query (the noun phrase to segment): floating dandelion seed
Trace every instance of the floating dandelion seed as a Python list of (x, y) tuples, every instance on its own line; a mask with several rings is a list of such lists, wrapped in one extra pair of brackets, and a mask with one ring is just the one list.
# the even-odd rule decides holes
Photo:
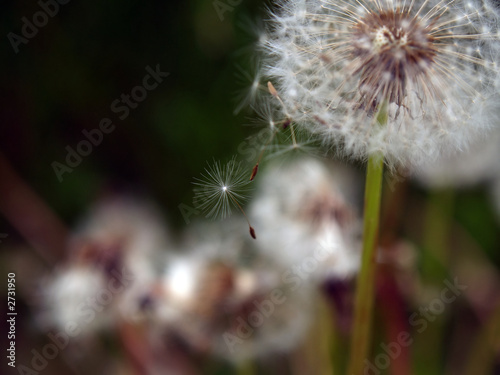
[(204, 212), (207, 218), (215, 219), (219, 217), (223, 219), (231, 215), (233, 207), (239, 209), (247, 219), (251, 236), (255, 239), (256, 237), (254, 229), (250, 224), (242, 207), (242, 203), (248, 200), (248, 194), (250, 190), (248, 186), (249, 182), (246, 172), (239, 163), (233, 158), (226, 165), (216, 162), (205, 169), (205, 173), (201, 174), (202, 178), (198, 179), (193, 183), (198, 186), (194, 190), (195, 194), (194, 199), (198, 208)]
[[(492, 126), (491, 108), (498, 105), (500, 40), (498, 13), (487, 0), (303, 0), (299, 1), (279, 1), (280, 13), (273, 15), (273, 26), (263, 44), (267, 54), (263, 75), (273, 80), (275, 86), (268, 86), (274, 101), (278, 100), (294, 124), (318, 136), (325, 144), (337, 146), (344, 155), (365, 159), (376, 152), (381, 152), (389, 163), (417, 164), (437, 157), (444, 152), (465, 147), (474, 136)], [(387, 109), (387, 125), (377, 125), (377, 114), (384, 105)]]

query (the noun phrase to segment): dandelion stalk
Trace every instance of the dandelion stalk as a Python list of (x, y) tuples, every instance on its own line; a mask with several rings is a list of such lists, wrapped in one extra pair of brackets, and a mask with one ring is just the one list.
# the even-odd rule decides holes
[[(370, 156), (368, 160), (365, 192), (363, 238), (363, 247), (361, 269), (357, 277), (355, 303), (355, 311), (353, 329), (351, 338), (350, 355), (347, 375), (362, 375), (364, 360), (368, 358), (369, 350), (371, 339), (372, 312), (374, 303), (374, 289), (376, 265), (376, 253), (379, 223), (384, 159), (382, 154), (376, 153)], [(387, 106), (383, 105), (378, 114), (377, 119), (378, 123), (383, 127), (387, 122)]]
[(253, 364), (251, 360), (246, 360), (239, 364), (237, 368), (236, 375), (253, 375), (256, 373), (254, 364)]
[[(432, 191), (427, 200), (424, 228), (423, 246), (421, 270), (420, 274), (424, 290), (437, 292), (442, 289), (442, 283), (447, 278), (450, 260), (450, 235), (453, 223), (454, 194), (452, 190)], [(436, 317), (426, 330), (416, 337), (414, 350), (417, 367), (422, 367), (427, 375), (437, 375), (443, 373), (445, 365), (443, 359), (445, 354), (443, 346), (447, 314), (443, 313)], [(429, 346), (429, 341), (441, 345)]]
[(317, 325), (319, 339), (317, 344), (318, 352), (320, 360), (319, 375), (331, 375), (337, 373), (335, 372), (332, 360), (332, 347), (334, 346), (336, 339), (335, 325), (336, 323), (333, 318), (333, 315), (326, 299), (321, 299), (318, 301), (319, 317), (319, 321)]

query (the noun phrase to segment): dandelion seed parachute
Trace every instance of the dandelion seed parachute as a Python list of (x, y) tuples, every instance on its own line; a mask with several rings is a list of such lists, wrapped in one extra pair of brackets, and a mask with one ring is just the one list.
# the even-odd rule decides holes
[(250, 236), (256, 240), (256, 233), (242, 207), (242, 203), (248, 199), (249, 186), (247, 186), (250, 182), (247, 173), (234, 158), (223, 166), (218, 161), (207, 168), (201, 179), (197, 179), (195, 183), (198, 187), (194, 189), (195, 193), (194, 199), (195, 203), (206, 215), (206, 217), (211, 218), (221, 217), (223, 219), (231, 215), (231, 207), (236, 208), (242, 213), (247, 220)]
[(240, 205), (248, 199), (249, 187), (248, 171), (243, 169), (240, 164), (233, 158), (227, 164), (223, 165), (219, 162), (215, 162), (207, 167), (202, 175), (193, 183), (197, 186), (194, 190), (195, 194), (194, 199), (196, 206), (204, 212), (207, 218), (225, 218), (231, 215), (233, 208), (240, 208)]
[[(499, 14), (488, 0), (283, 0), (278, 2), (279, 9), (274, 15), (263, 44), (265, 59), (263, 75), (272, 81), (294, 123), (319, 137), (324, 144), (334, 146), (339, 153), (346, 156), (363, 159), (376, 152), (382, 152), (389, 164), (418, 165), (424, 161), (433, 160), (450, 151), (465, 148), (470, 140), (494, 126), (490, 113), (491, 108), (498, 105), (499, 69)], [(387, 104), (388, 122), (383, 127), (376, 123), (376, 114), (383, 102)]]

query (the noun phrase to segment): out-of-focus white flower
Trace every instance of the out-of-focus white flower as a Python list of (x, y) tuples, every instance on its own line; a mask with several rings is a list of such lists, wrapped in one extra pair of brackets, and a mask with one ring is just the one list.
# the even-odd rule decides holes
[(59, 267), (45, 284), (43, 291), (45, 310), (42, 314), (44, 324), (66, 329), (67, 324), (73, 321), (79, 323), (82, 332), (89, 333), (123, 319), (132, 320), (136, 318), (141, 306), (141, 300), (149, 294), (151, 286), (160, 272), (161, 266), (157, 262), (160, 252), (166, 248), (168, 243), (167, 227), (158, 211), (152, 204), (130, 198), (120, 197), (104, 200), (95, 205), (77, 228), (70, 241), (70, 256), (68, 262)]
[[(85, 256), (89, 257), (88, 261), (89, 267), (95, 267), (96, 262), (105, 272), (109, 272), (109, 268), (114, 268), (119, 272), (125, 269), (132, 279), (125, 292), (120, 294), (118, 308), (123, 317), (133, 318), (138, 307), (138, 302), (150, 287), (161, 270), (161, 266), (158, 262), (161, 252), (169, 246), (167, 226), (158, 208), (151, 203), (141, 199), (123, 196), (103, 200), (94, 206), (74, 234), (72, 241), (79, 257)], [(82, 251), (81, 245), (90, 247), (91, 251)]]
[[(260, 38), (266, 54), (261, 75), (272, 81), (276, 88), (272, 100), (278, 100), (282, 106), (283, 117), (291, 119), (297, 126), (317, 135), (326, 145), (334, 145), (341, 154), (363, 159), (375, 152), (382, 152), (390, 164), (417, 165), (428, 160), (434, 160), (443, 153), (464, 149), (470, 141), (494, 126), (491, 114), (498, 105), (500, 40), (498, 12), (488, 0), (456, 0), (452, 1), (424, 0), (407, 1), (327, 0), (280, 0), (266, 36)], [(381, 126), (376, 116), (383, 106), (387, 106), (388, 122)]]
[(316, 280), (331, 277), (344, 277), (350, 275), (358, 269), (359, 265), (361, 224), (354, 209), (357, 194), (356, 175), (345, 166), (334, 163), (326, 165), (315, 159), (306, 158), (293, 160), (283, 165), (270, 165), (260, 178), (258, 191), (251, 207), (251, 217), (259, 234), (259, 247), (266, 255), (275, 259), (278, 263), (287, 268), (302, 270), (303, 278), (310, 278)]
[(425, 185), (431, 187), (462, 187), (470, 186), (493, 179), (496, 176), (500, 176), (500, 127), (486, 137), (476, 141), (466, 152), (460, 154), (442, 158), (435, 162), (423, 165), (415, 174), (416, 178)]
[(307, 286), (293, 290), (294, 284), (284, 284), (279, 269), (273, 266), (269, 259), (264, 259), (248, 247), (255, 245), (252, 240), (241, 234), (240, 228), (243, 222), (242, 217), (217, 224), (200, 225), (189, 231), (183, 244), (184, 252), (169, 260), (161, 285), (161, 294), (157, 297), (155, 305), (155, 315), (159, 324), (197, 350), (212, 353), (236, 362), (246, 358), (286, 351), (299, 343), (308, 325), (310, 317), (310, 294)]

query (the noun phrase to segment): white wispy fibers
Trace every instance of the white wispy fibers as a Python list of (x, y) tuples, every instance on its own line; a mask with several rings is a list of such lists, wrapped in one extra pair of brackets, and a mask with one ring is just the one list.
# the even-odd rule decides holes
[(466, 187), (489, 181), (500, 175), (500, 112), (499, 110), (497, 120), (499, 127), (485, 137), (482, 137), (474, 142), (467, 151), (459, 155), (455, 154), (450, 156), (441, 158), (435, 162), (422, 165), (415, 174), (416, 178), (425, 185), (429, 187), (439, 188), (446, 187)]
[(223, 219), (231, 215), (233, 207), (241, 212), (247, 220), (250, 235), (255, 239), (256, 235), (254, 229), (251, 225), (243, 209), (242, 205), (248, 198), (248, 194), (250, 190), (248, 175), (234, 156), (229, 162), (222, 166), (220, 162), (215, 162), (207, 167), (201, 177), (196, 179), (194, 184), (198, 186), (194, 189), (194, 202), (197, 207), (205, 213), (207, 218), (215, 218), (219, 217)]
[(155, 331), (174, 334), (198, 351), (211, 353), (233, 361), (239, 361), (247, 358), (270, 355), (277, 352), (285, 352), (299, 343), (309, 323), (312, 294), (306, 285), (299, 287), (295, 284), (283, 284), (281, 272), (270, 259), (264, 258), (250, 248), (258, 243), (241, 234), (242, 217), (236, 217), (221, 223), (201, 224), (189, 229), (181, 246), (182, 252), (169, 260), (161, 284), (161, 293), (155, 304), (154, 313), (156, 319)]
[(260, 177), (258, 190), (251, 207), (250, 215), (259, 233), (259, 249), (285, 267), (294, 270), (298, 268), (307, 279), (322, 280), (329, 278), (342, 278), (353, 274), (359, 267), (361, 244), (360, 239), (361, 223), (355, 209), (359, 196), (359, 185), (356, 174), (346, 166), (333, 163), (324, 163), (312, 158), (299, 158), (290, 160), (283, 164), (277, 163), (269, 166)]
[[(382, 152), (390, 164), (418, 165), (422, 162), (435, 159), (442, 154), (466, 147), (469, 141), (493, 126), (490, 114), (493, 107), (498, 106), (499, 66), (499, 12), (486, 0), (281, 0), (268, 28), (267, 35), (261, 38), (265, 56), (263, 76), (273, 82), (284, 113), (297, 125), (318, 136), (325, 144), (334, 146), (340, 154), (363, 159), (376, 152)], [(388, 120), (382, 127), (377, 121), (377, 113), (387, 104)], [(275, 94), (268, 100), (278, 100)]]
[(196, 179), (194, 183), (196, 185), (194, 198), (197, 208), (201, 209), (207, 218), (225, 218), (231, 215), (233, 209), (241, 210), (241, 205), (248, 199), (249, 187), (248, 173), (234, 157), (227, 164), (222, 164), (217, 161), (208, 165), (201, 177)]

